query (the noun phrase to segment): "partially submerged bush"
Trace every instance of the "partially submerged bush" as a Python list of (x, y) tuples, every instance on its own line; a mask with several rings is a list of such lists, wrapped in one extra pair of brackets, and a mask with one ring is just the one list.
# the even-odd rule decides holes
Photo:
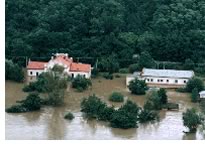
[(196, 109), (192, 108), (193, 109), (187, 109), (186, 112), (183, 113), (183, 122), (184, 126), (189, 128), (189, 132), (196, 132), (198, 126), (202, 124), (202, 120), (203, 120), (202, 116), (198, 113), (197, 113)]
[(87, 79), (82, 76), (78, 75), (77, 77), (73, 79), (72, 83), (72, 87), (77, 89), (78, 91), (82, 91), (87, 89), (88, 87), (92, 85), (91, 80), (89, 79)]
[(168, 96), (166, 94), (166, 90), (162, 88), (160, 88), (158, 92), (157, 92), (159, 97), (162, 104), (167, 104), (168, 100)]
[(144, 123), (150, 121), (154, 121), (159, 119), (159, 116), (157, 111), (147, 110), (148, 109), (145, 109), (141, 110), (141, 111), (139, 115), (139, 121), (140, 123)]
[(94, 95), (90, 96), (88, 98), (84, 98), (82, 102), (81, 103), (81, 111), (85, 113), (88, 118), (98, 118), (99, 112), (106, 107), (106, 104), (99, 99), (99, 98)]
[(195, 88), (192, 90), (191, 97), (191, 101), (195, 103), (199, 100), (199, 93), (197, 88)]
[(152, 91), (148, 96), (148, 98), (144, 105), (144, 109), (149, 110), (160, 110), (162, 107), (162, 105), (160, 97), (159, 97), (157, 92), (156, 91)]
[(188, 92), (192, 92), (192, 90), (196, 88), (196, 90), (197, 88), (199, 92), (203, 90), (204, 88), (204, 84), (202, 80), (198, 78), (195, 77), (195, 78), (190, 79), (187, 83), (186, 87), (186, 91)]
[(39, 94), (33, 93), (31, 94), (29, 94), (26, 98), (25, 100), (18, 101), (16, 102), (21, 104), (12, 106), (11, 107), (6, 109), (6, 112), (11, 113), (16, 113), (27, 112), (31, 111), (40, 110), (41, 106), (41, 98), (37, 95)]
[(124, 101), (124, 97), (121, 93), (117, 92), (113, 92), (109, 97), (109, 100), (115, 102), (123, 102)]
[(115, 111), (114, 107), (113, 106), (111, 107), (105, 106), (107, 107), (102, 108), (99, 113), (98, 116), (98, 120), (106, 121), (110, 121), (112, 119), (112, 115)]
[(147, 88), (147, 86), (144, 80), (138, 80), (137, 77), (134, 81), (133, 79), (128, 86), (128, 87), (132, 94), (140, 95), (144, 95)]
[(70, 112), (66, 112), (66, 114), (64, 116), (65, 119), (72, 120), (74, 119), (74, 115)]

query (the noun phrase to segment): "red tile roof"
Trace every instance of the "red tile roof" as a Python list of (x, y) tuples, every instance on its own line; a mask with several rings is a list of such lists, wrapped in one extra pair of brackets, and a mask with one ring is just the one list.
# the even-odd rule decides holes
[(76, 63), (72, 63), (70, 69), (70, 71), (76, 71), (85, 72), (89, 72), (91, 69), (91, 65), (89, 64)]
[(27, 69), (44, 69), (44, 65), (48, 63), (46, 62), (33, 61), (29, 61), (28, 66), (27, 64)]
[(58, 57), (54, 58), (54, 60), (62, 63), (63, 64), (67, 65), (69, 67), (72, 62), (73, 62), (72, 59), (67, 58), (69, 57), (60, 56), (56, 56)]

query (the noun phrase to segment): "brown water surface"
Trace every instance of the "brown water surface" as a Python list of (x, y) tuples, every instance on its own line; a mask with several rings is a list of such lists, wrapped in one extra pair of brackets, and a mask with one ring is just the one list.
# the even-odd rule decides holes
[[(108, 97), (114, 90), (122, 92), (126, 97), (134, 101), (141, 106), (144, 104), (146, 97), (142, 96), (131, 95), (125, 87), (125, 77), (121, 77), (113, 80), (97, 79), (92, 80), (93, 84), (93, 88), (81, 93), (75, 92), (75, 90), (71, 89), (67, 93), (65, 99), (66, 104), (62, 107), (43, 107), (40, 111), (34, 112), (15, 114), (10, 114), (6, 113), (6, 139), (67, 139), (71, 140), (78, 139), (100, 139), (98, 140), (107, 139), (153, 139), (175, 139), (179, 140), (186, 139), (205, 139), (205, 136), (199, 131), (195, 134), (189, 134), (187, 135), (182, 132), (187, 129), (183, 126), (182, 117), (182, 112), (191, 107), (198, 107), (197, 104), (190, 103), (190, 98), (187, 94), (181, 93), (177, 93), (172, 90), (168, 90), (169, 101), (179, 103), (180, 107), (179, 111), (160, 111), (160, 121), (152, 124), (151, 123), (145, 124), (139, 124), (138, 128), (124, 130), (124, 129), (111, 128), (108, 123), (103, 122), (94, 120), (87, 120), (82, 117), (82, 113), (80, 111), (80, 103), (82, 98), (94, 93), (99, 96), (110, 105), (113, 105), (117, 108), (121, 106), (121, 103), (112, 103), (108, 101)], [(6, 81), (6, 107), (8, 107), (15, 103), (16, 100), (20, 100), (27, 95), (21, 91), (24, 84), (14, 83), (15, 82)], [(74, 113), (75, 118), (71, 121), (65, 120), (63, 117), (65, 111), (70, 111)]]

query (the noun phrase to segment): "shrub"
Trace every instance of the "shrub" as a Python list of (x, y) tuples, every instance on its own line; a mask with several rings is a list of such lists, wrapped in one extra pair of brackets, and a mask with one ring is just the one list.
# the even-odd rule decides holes
[(194, 78), (190, 79), (187, 83), (186, 88), (187, 92), (192, 92), (192, 90), (196, 88), (196, 90), (197, 88), (199, 92), (203, 90), (204, 88), (204, 84), (202, 80), (198, 78)]
[(87, 79), (79, 75), (77, 77), (73, 79), (72, 83), (72, 87), (77, 89), (78, 91), (82, 91), (87, 89), (88, 87), (92, 85), (91, 80), (89, 79)]
[(124, 101), (124, 97), (121, 93), (117, 92), (113, 92), (109, 97), (109, 100), (115, 102), (123, 102)]
[(142, 110), (141, 111), (139, 115), (139, 121), (140, 123), (144, 123), (150, 121), (154, 121), (159, 119), (159, 116), (157, 112), (155, 111), (153, 111), (144, 109)]
[(141, 80), (138, 80), (137, 77), (134, 81), (133, 79), (128, 86), (128, 87), (132, 94), (141, 95), (145, 94), (145, 90), (147, 89), (147, 85), (146, 85), (145, 81)]
[(84, 98), (82, 102), (81, 103), (81, 111), (85, 113), (88, 118), (98, 118), (99, 112), (106, 107), (106, 104), (99, 99), (99, 98), (94, 95), (90, 96), (88, 98)]
[(120, 70), (119, 68), (119, 73), (125, 74), (129, 73), (129, 69), (125, 68), (121, 68)]
[(108, 79), (112, 80), (113, 78), (113, 74), (109, 73), (103, 73), (103, 77), (106, 79)]
[(11, 113), (16, 113), (27, 112), (31, 111), (40, 110), (41, 106), (41, 100), (39, 96), (37, 95), (39, 94), (34, 93), (30, 94), (25, 98), (27, 99), (19, 101), (16, 102), (21, 104), (12, 106), (11, 107), (6, 109), (6, 112)]
[(111, 119), (113, 112), (114, 114), (115, 110), (113, 106), (111, 107), (107, 107), (107, 106), (103, 108), (99, 111), (98, 118), (98, 120), (106, 121), (110, 121), (112, 118)]
[(24, 73), (21, 67), (16, 64), (14, 64), (11, 60), (7, 60), (6, 58), (5, 65), (5, 79), (8, 80), (12, 80), (18, 82), (23, 82), (24, 78)]
[(131, 64), (129, 67), (129, 73), (133, 73), (137, 71), (141, 71), (141, 69), (139, 65), (140, 64)]
[(64, 116), (65, 119), (72, 120), (74, 119), (74, 115), (70, 112), (66, 112), (66, 114)]
[(95, 67), (94, 67), (91, 72), (91, 76), (94, 78), (96, 78), (98, 76), (99, 70)]
[(192, 108), (193, 109), (187, 109), (186, 112), (183, 113), (183, 122), (184, 126), (189, 128), (189, 132), (196, 132), (198, 125), (202, 124), (202, 120), (203, 120), (201, 116), (197, 113), (196, 109)]
[(198, 97), (199, 93), (197, 88), (194, 88), (192, 91), (191, 97), (191, 101), (195, 103), (197, 102), (199, 98)]
[(190, 70), (194, 69), (195, 64), (194, 63), (191, 59), (186, 59), (183, 67), (185, 70)]
[(117, 57), (110, 55), (112, 56), (102, 58), (99, 62), (98, 67), (101, 72), (107, 72), (111, 74), (115, 72), (118, 72), (119, 70), (119, 64), (116, 58)]
[(119, 108), (119, 110), (124, 110), (129, 113), (134, 114), (132, 115), (137, 116), (139, 114), (140, 108), (141, 107), (137, 107), (139, 106), (135, 103), (129, 100), (127, 100), (127, 101), (124, 105)]
[(162, 104), (167, 104), (168, 100), (167, 98), (168, 98), (166, 94), (166, 90), (162, 88), (160, 88), (158, 92), (158, 95)]
[(144, 109), (149, 110), (160, 110), (162, 107), (162, 105), (160, 97), (159, 97), (157, 92), (156, 91), (152, 91), (148, 96), (148, 98), (144, 105)]
[(120, 78), (121, 77), (118, 73), (117, 75), (116, 73), (115, 78)]
[(124, 110), (118, 110), (116, 111), (112, 114), (112, 116), (110, 122), (111, 127), (118, 128), (126, 129), (130, 128), (134, 128), (137, 127), (137, 116), (136, 116), (131, 113), (127, 112)]

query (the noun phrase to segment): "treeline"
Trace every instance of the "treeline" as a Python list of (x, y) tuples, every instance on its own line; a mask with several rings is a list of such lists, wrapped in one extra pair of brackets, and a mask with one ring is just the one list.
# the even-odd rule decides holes
[(185, 62), (188, 58), (195, 63), (205, 63), (205, 58), (205, 0), (153, 0), (155, 1), (146, 0), (71, 0), (6, 0), (6, 58), (13, 56), (17, 56), (14, 61), (22, 65), (26, 63), (17, 57), (19, 56), (36, 57), (50, 57), (52, 53), (63, 52), (69, 53), (72, 57), (83, 57), (106, 58), (112, 55), (120, 65), (124, 64), (119, 60), (132, 58), (133, 54), (139, 54), (147, 50), (155, 60), (166, 61)]

